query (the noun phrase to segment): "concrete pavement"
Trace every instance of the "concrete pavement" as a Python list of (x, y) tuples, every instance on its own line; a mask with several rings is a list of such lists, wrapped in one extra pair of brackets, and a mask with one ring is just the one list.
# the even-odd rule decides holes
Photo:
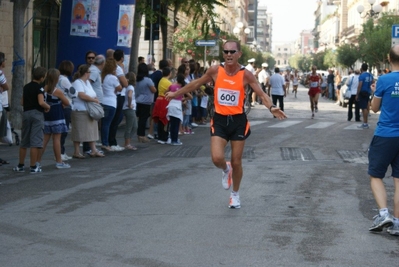
[[(17, 163), (18, 147), (0, 146), (0, 155), (13, 163), (0, 167), (0, 266), (159, 266), (163, 267), (252, 266), (396, 266), (399, 253), (399, 239), (386, 233), (372, 234), (368, 232), (376, 206), (370, 190), (367, 174), (367, 148), (373, 134), (378, 115), (372, 113), (369, 130), (356, 129), (357, 123), (346, 121), (346, 110), (325, 99), (320, 99), (319, 110), (314, 120), (310, 119), (310, 111), (306, 89), (301, 87), (296, 99), (290, 93), (285, 100), (285, 110), (289, 118), (281, 122), (274, 119), (266, 108), (257, 105), (249, 115), (252, 132), (246, 144), (243, 157), (244, 177), (240, 191), (242, 208), (238, 210), (227, 209), (229, 191), (223, 190), (221, 184), (221, 172), (211, 164), (208, 127), (197, 127), (193, 136), (180, 136), (184, 146), (170, 146), (151, 143), (138, 145), (139, 150), (107, 153), (105, 158), (94, 158), (70, 161), (71, 169), (55, 170), (52, 152), (49, 147), (43, 161), (43, 173), (34, 175), (12, 173), (11, 166)], [(386, 177), (389, 199), (393, 193), (393, 181)], [(123, 126), (117, 135), (121, 143)], [(230, 157), (230, 147), (226, 148), (226, 157)]]

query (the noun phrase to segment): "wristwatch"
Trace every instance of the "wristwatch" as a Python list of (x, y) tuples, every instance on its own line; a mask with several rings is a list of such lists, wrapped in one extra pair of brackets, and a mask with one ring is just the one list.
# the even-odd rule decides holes
[(272, 108), (276, 108), (278, 106), (275, 105), (271, 105), (269, 109), (270, 113), (271, 111)]

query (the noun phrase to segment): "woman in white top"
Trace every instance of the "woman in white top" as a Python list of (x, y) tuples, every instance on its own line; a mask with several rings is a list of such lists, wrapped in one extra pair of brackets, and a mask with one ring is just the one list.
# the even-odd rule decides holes
[[(72, 86), (70, 81), (68, 77), (72, 76), (74, 68), (74, 64), (69, 60), (65, 60), (60, 63), (58, 70), (60, 71), (60, 76), (58, 82), (57, 87), (63, 90), (64, 94), (70, 103), (68, 106), (63, 106), (64, 115), (66, 123), (67, 128), (69, 131), (69, 127), (71, 122), (72, 102), (73, 103), (70, 91), (69, 91)], [(67, 131), (62, 133), (60, 143), (61, 141), (61, 160), (66, 161), (73, 158), (69, 157), (66, 153), (65, 146), (65, 141), (69, 132)]]
[(117, 106), (117, 97), (116, 93), (122, 91), (122, 86), (120, 85), (118, 77), (115, 75), (117, 67), (115, 59), (108, 58), (101, 73), (102, 83), (103, 98), (102, 103), (104, 110), (104, 116), (101, 120), (101, 135), (102, 149), (109, 151), (117, 151), (110, 147), (109, 140), (109, 135), (111, 123), (114, 118)]
[(95, 143), (98, 138), (98, 122), (90, 117), (86, 108), (85, 102), (93, 102), (100, 103), (96, 97), (96, 94), (91, 85), (89, 79), (90, 76), (89, 65), (81, 65), (75, 75), (72, 85), (77, 92), (77, 98), (74, 99), (73, 108), (71, 116), (72, 124), (71, 138), (74, 144), (74, 153), (73, 158), (83, 159), (85, 157), (80, 153), (79, 146), (81, 142), (88, 142), (90, 146), (91, 150), (90, 156), (95, 157), (104, 157), (104, 154), (100, 153), (96, 148)]

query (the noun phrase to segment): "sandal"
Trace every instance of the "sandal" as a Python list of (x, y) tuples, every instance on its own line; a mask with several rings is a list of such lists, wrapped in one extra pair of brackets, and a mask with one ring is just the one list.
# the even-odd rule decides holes
[(90, 157), (104, 157), (106, 156), (102, 153), (100, 153), (97, 149), (95, 153), (90, 153)]
[(79, 159), (85, 159), (85, 156), (79, 153), (80, 154), (74, 155), (73, 154), (72, 158)]
[(1, 166), (3, 164), (9, 164), (11, 163), (5, 160), (1, 159), (0, 158), (0, 162)]
[(105, 145), (101, 146), (101, 150), (102, 149), (106, 151), (111, 152), (113, 151), (111, 147), (109, 146), (103, 146)]
[(128, 145), (126, 145), (125, 148), (127, 150), (133, 150), (133, 151), (137, 150), (137, 147), (134, 146), (130, 144)]

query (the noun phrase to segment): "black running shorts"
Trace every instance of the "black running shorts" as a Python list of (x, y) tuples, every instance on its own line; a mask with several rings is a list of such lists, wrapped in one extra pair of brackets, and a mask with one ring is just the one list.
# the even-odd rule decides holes
[(245, 113), (236, 115), (222, 115), (215, 113), (211, 121), (211, 129), (210, 127), (211, 136), (217, 136), (222, 138), (228, 141), (232, 140), (233, 141), (237, 141), (244, 140), (249, 136), (251, 132), (250, 130), (250, 126)]

